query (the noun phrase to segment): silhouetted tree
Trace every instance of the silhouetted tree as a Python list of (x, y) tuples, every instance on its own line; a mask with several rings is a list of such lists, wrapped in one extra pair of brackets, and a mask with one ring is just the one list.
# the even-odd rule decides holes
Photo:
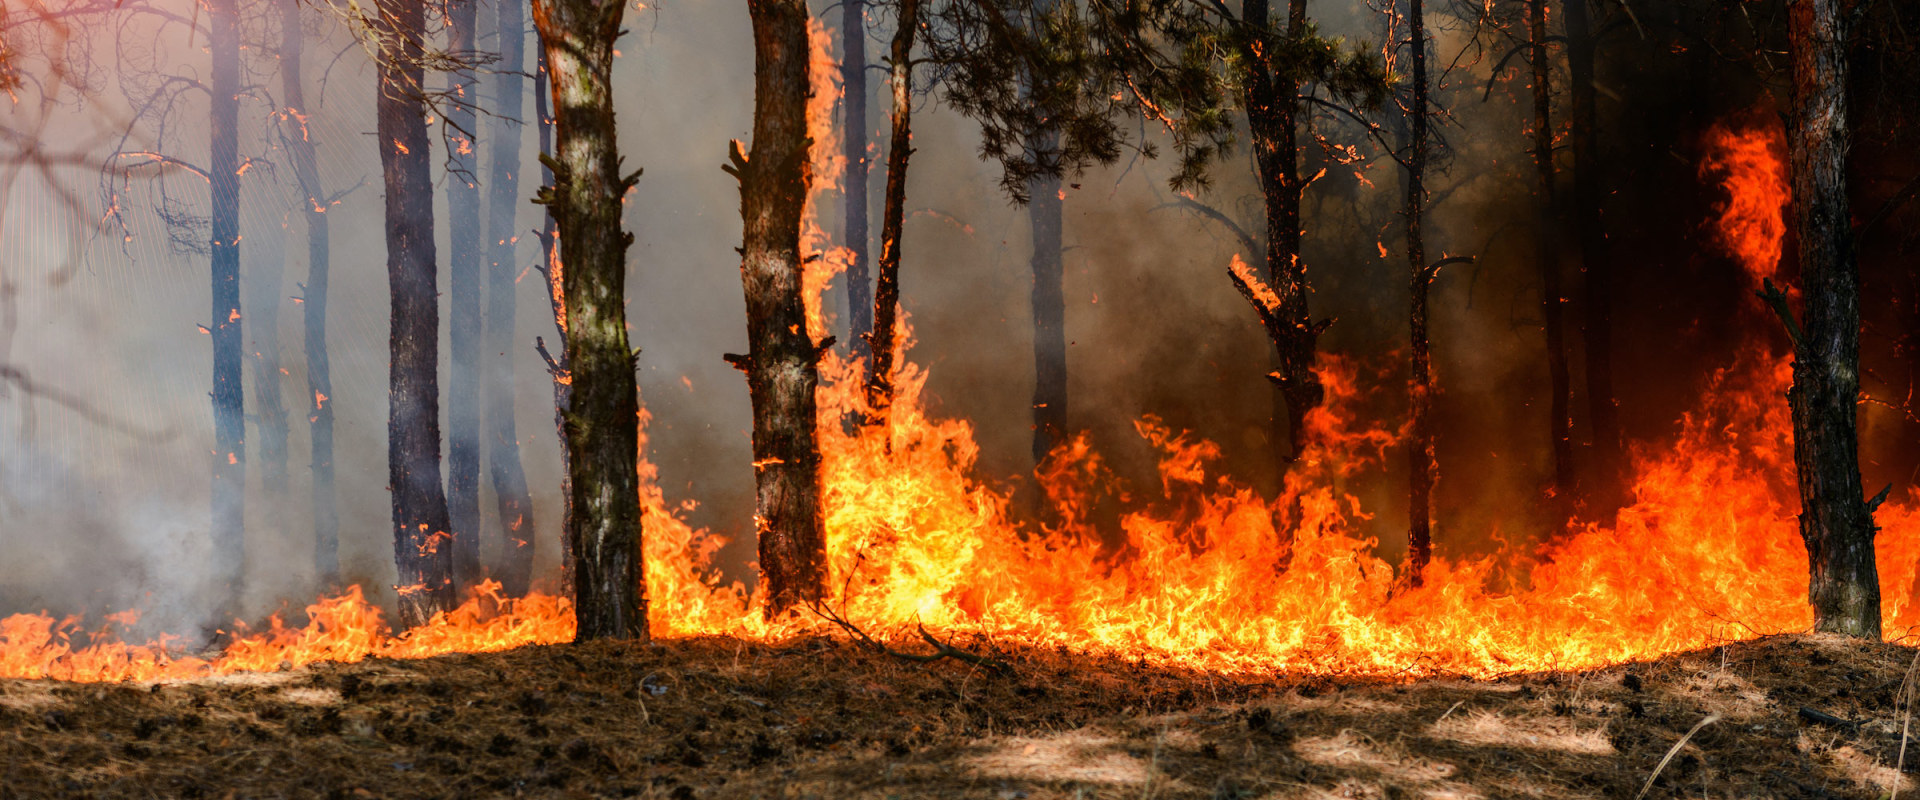
[(556, 146), (553, 155), (542, 157), (554, 176), (538, 197), (557, 223), (566, 315), (566, 350), (571, 396), (565, 419), (572, 506), (566, 535), (572, 546), (577, 641), (600, 638), (648, 639), (642, 560), (638, 470), (638, 393), (634, 375), (636, 355), (629, 347), (626, 331), (625, 254), (634, 237), (621, 228), (622, 200), (639, 175), (622, 175), (613, 109), (612, 66), (625, 0), (534, 0), (533, 15), (541, 36), (554, 111)]
[(1569, 75), (1570, 131), (1573, 176), (1572, 221), (1584, 272), (1584, 325), (1585, 379), (1592, 444), (1588, 473), (1594, 478), (1582, 493), (1596, 511), (1611, 510), (1623, 501), (1626, 462), (1612, 373), (1612, 291), (1613, 267), (1609, 259), (1601, 177), (1604, 168), (1599, 159), (1599, 129), (1595, 86), (1595, 39), (1587, 0), (1564, 0)]
[(385, 189), (385, 235), (391, 304), (389, 382), (388, 454), (401, 625), (409, 628), (423, 624), (437, 613), (452, 609), (455, 598), (446, 496), (441, 481), (441, 465), (438, 379), (438, 310), (431, 171), (425, 97), (425, 15), (422, 0), (379, 0), (374, 28), (380, 45), (376, 109), (378, 146)]
[[(457, 68), (448, 72), (443, 139), (447, 144), (446, 174), (449, 256), (449, 391), (447, 399), (447, 494), (454, 579), (457, 590), (478, 582), (481, 576), (480, 549), (479, 477), (481, 454), (481, 342), (483, 327), (481, 298), (483, 293), (481, 200), (478, 182), (477, 118), (478, 84), (473, 70)], [(478, 19), (477, 0), (448, 0), (445, 6), (449, 50), (455, 58), (470, 57), (475, 50)]]
[(846, 169), (844, 181), (844, 246), (851, 252), (846, 273), (850, 351), (854, 358), (868, 358), (872, 352), (868, 339), (873, 330), (873, 278), (870, 271), (868, 192), (869, 171), (868, 152), (868, 104), (866, 2), (862, 0), (842, 0), (842, 34), (843, 56), (841, 67), (844, 106), (842, 143)]
[(912, 151), (911, 128), (914, 38), (920, 23), (920, 0), (901, 0), (889, 58), (891, 98), (891, 136), (887, 163), (881, 251), (871, 319), (871, 361), (865, 388), (872, 424), (884, 429), (889, 426), (893, 392), (895, 333), (900, 293), (899, 276), (903, 238), (907, 170)]

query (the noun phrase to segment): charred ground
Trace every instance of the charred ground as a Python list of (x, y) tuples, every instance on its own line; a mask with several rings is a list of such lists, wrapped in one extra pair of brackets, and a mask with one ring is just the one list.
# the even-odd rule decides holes
[[(1592, 671), (1519, 674), (1491, 680), (1437, 677), (1419, 680), (1287, 675), (1227, 677), (1054, 651), (1009, 650), (1015, 674), (999, 677), (951, 661), (921, 667), (819, 637), (771, 645), (721, 638), (672, 640), (651, 648), (603, 642), (411, 661), (377, 660), (182, 683), (99, 685), (0, 680), (0, 798), (85, 797), (935, 797), (1026, 798), (1129, 797), (1634, 797), (1676, 741), (1715, 713), (1664, 768), (1647, 796), (1881, 797), (1899, 780), (1905, 707), (1898, 701), (1916, 652), (1911, 648), (1817, 636), (1782, 636)], [(1803, 707), (1833, 718), (1811, 722)]]

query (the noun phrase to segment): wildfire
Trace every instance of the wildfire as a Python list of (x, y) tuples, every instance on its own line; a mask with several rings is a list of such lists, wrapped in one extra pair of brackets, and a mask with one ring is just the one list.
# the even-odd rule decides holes
[[(1781, 398), (1792, 379), (1788, 360), (1749, 355), (1708, 379), (1700, 408), (1681, 419), (1671, 441), (1634, 452), (1633, 502), (1609, 525), (1587, 522), (1548, 552), (1483, 558), (1434, 557), (1421, 588), (1409, 588), (1379, 553), (1371, 514), (1340, 486), (1357, 471), (1377, 468), (1400, 437), (1358, 419), (1361, 372), (1350, 360), (1322, 358), (1327, 404), (1308, 417), (1316, 443), (1271, 498), (1219, 470), (1220, 447), (1148, 417), (1135, 429), (1161, 456), (1159, 493), (1122, 516), (1118, 531), (1097, 529), (1091, 498), (1119, 494), (1118, 480), (1083, 437), (1062, 446), (1037, 476), (1052, 512), (1044, 529), (1015, 518), (1009, 497), (975, 476), (978, 449), (970, 422), (928, 416), (923, 402), (926, 368), (901, 360), (890, 430), (848, 429), (839, 421), (863, 410), (862, 365), (830, 351), (821, 363), (819, 425), (832, 604), (838, 614), (882, 636), (919, 625), (1041, 647), (1063, 647), (1228, 672), (1497, 675), (1514, 671), (1585, 668), (1809, 626), (1806, 556), (1798, 538), (1790, 419)], [(357, 587), (306, 607), (307, 624), (290, 628), (276, 615), (262, 631), (239, 629), (222, 654), (205, 659), (180, 654), (169, 637), (139, 645), (122, 642), (113, 626), (87, 631), (78, 619), (22, 614), (0, 619), (0, 677), (101, 681), (174, 679), (377, 657), (410, 658), (571, 640), (574, 624), (568, 600), (538, 593), (514, 600), (487, 582), (457, 609), (397, 636)], [(658, 470), (645, 456), (647, 412), (642, 412), (641, 464), (646, 579), (653, 633), (660, 637), (718, 635), (768, 640), (831, 627), (805, 615), (765, 621), (745, 587), (718, 579), (711, 561), (725, 541), (689, 525), (660, 489)], [(1724, 180), (1731, 196), (1721, 215), (1722, 240), (1761, 278), (1778, 262), (1786, 187), (1778, 162), (1778, 131), (1719, 131), (1705, 172)], [(1920, 622), (1908, 591), (1920, 569), (1920, 494), (1910, 493), (1879, 510), (1878, 551), (1887, 628), (1896, 637)], [(815, 154), (835, 153), (827, 112), (835, 96), (824, 32), (815, 28)], [(819, 296), (836, 268), (830, 256), (807, 265), (810, 327), (827, 325)], [(809, 208), (805, 252), (830, 252)], [(837, 185), (837, 170), (816, 164), (816, 193)], [(107, 618), (122, 632), (138, 620), (130, 613)]]
[(1726, 201), (1717, 205), (1716, 239), (1747, 268), (1755, 285), (1776, 275), (1786, 229), (1782, 213), (1791, 196), (1784, 160), (1785, 146), (1784, 134), (1778, 125), (1756, 125), (1737, 129), (1717, 124), (1706, 133), (1707, 153), (1699, 168), (1703, 179), (1718, 181), (1728, 194)]

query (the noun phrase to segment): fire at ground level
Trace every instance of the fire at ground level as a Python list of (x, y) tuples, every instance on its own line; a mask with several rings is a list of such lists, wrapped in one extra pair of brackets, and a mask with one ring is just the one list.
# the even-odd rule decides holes
[(654, 646), (599, 642), (409, 660), (380, 659), (161, 684), (94, 685), (0, 680), (0, 798), (237, 797), (415, 798), (462, 797), (925, 797), (929, 798), (1634, 797), (1652, 780), (1648, 797), (1868, 798), (1916, 789), (1905, 729), (1911, 706), (1913, 648), (1815, 635), (1770, 637), (1589, 671), (1522, 673), (1489, 680), (1437, 677), (1417, 681), (1288, 673), (1230, 676), (1036, 648), (1006, 648), (1004, 675), (949, 660), (921, 666), (816, 636), (771, 643), (720, 637), (675, 638)]

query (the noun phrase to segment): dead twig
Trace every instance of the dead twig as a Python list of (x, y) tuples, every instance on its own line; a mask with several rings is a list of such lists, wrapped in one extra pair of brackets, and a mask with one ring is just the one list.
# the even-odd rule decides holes
[(1658, 776), (1664, 768), (1695, 734), (1708, 725), (1717, 721), (1722, 718), (1718, 711), (1710, 714), (1690, 729), (1666, 754), (1649, 777), (1641, 790), (1636, 796), (1635, 800), (1644, 800)]
[(926, 664), (948, 659), (977, 666), (999, 675), (1008, 676), (1013, 674), (1013, 667), (1005, 661), (989, 656), (977, 654), (941, 641), (922, 626), (918, 626), (918, 632), (923, 640), (936, 649), (932, 654), (908, 653), (891, 649), (877, 640), (823, 602), (807, 603), (808, 609), (847, 632), (857, 644), (871, 651), (910, 662)]

